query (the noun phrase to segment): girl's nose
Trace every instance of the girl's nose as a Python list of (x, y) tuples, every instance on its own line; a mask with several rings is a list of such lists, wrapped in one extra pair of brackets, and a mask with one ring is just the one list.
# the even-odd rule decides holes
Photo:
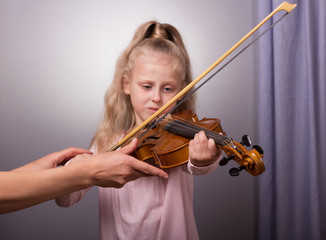
[(160, 92), (156, 90), (157, 91), (153, 91), (152, 94), (151, 100), (154, 102), (159, 102), (161, 98), (160, 96)]

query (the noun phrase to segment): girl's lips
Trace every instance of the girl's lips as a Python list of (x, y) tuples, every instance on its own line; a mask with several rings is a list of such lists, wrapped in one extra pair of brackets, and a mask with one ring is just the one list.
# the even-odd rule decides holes
[(151, 108), (148, 108), (152, 111), (156, 112), (158, 109), (158, 108), (149, 107)]

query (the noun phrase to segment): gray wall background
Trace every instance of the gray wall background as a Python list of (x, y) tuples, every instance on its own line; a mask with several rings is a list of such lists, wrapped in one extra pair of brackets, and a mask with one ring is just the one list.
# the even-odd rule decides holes
[[(0, 0), (0, 150), (1, 154), (0, 169), (5, 171), (15, 168), (52, 152), (72, 146), (87, 148), (103, 112), (103, 96), (111, 81), (117, 57), (129, 42), (135, 30), (141, 23), (152, 19), (173, 24), (181, 31), (192, 61), (193, 76), (196, 77), (221, 56), (259, 22), (255, 18), (255, 0), (220, 0), (188, 1), (184, 0), (134, 1), (96, 1)], [(251, 176), (244, 172), (237, 178), (233, 178), (228, 175), (228, 169), (236, 164), (229, 164), (229, 166), (219, 168), (212, 174), (195, 178), (195, 212), (200, 235), (202, 239), (254, 239), (256, 235), (256, 213), (257, 207), (256, 182), (259, 178)], [(256, 122), (255, 49), (251, 47), (199, 91), (197, 109), (199, 117), (216, 117), (221, 118), (223, 129), (234, 139), (239, 141), (242, 135), (249, 134), (257, 144)], [(58, 207), (51, 201), (17, 212), (0, 216), (0, 239), (98, 239), (98, 214), (97, 191), (95, 186), (80, 203), (70, 208), (64, 209)]]

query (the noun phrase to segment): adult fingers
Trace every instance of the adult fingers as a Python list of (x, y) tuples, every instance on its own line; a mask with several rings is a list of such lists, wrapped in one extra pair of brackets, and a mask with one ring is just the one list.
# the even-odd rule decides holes
[(132, 168), (137, 171), (149, 176), (158, 176), (162, 178), (167, 179), (168, 178), (168, 174), (164, 171), (158, 168), (146, 163), (133, 158), (130, 162)]
[(55, 157), (55, 162), (56, 160), (57, 165), (63, 165), (69, 160), (73, 158), (78, 155), (83, 154), (92, 154), (92, 152), (88, 150), (80, 148), (72, 147), (65, 149), (61, 151), (57, 152), (56, 153), (54, 157)]

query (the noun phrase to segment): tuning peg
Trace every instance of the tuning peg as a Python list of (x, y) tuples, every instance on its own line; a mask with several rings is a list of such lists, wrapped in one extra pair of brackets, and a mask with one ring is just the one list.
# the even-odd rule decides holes
[(264, 152), (262, 148), (258, 145), (254, 145), (253, 148), (253, 149), (258, 150), (256, 151), (260, 154), (264, 154)]
[(244, 167), (246, 166), (241, 166), (237, 168), (232, 168), (229, 170), (229, 174), (232, 176), (239, 176), (240, 172), (241, 171), (246, 168)]
[(245, 135), (243, 136), (242, 137), (242, 142), (241, 140), (240, 144), (248, 147), (251, 146), (252, 142), (251, 138), (249, 137), (251, 136)]
[(231, 156), (224, 157), (220, 160), (219, 165), (222, 166), (226, 165), (228, 162), (229, 161), (233, 159), (235, 157), (233, 155), (229, 155)]

